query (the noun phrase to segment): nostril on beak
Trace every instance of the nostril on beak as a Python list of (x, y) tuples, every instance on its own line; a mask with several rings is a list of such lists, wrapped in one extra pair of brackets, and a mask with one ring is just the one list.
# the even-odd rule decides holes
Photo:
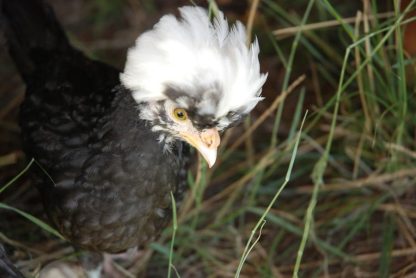
[(209, 148), (217, 148), (219, 144), (220, 139), (219, 138), (218, 131), (215, 129), (207, 129), (209, 130), (204, 130), (201, 134), (201, 138), (205, 145)]
[(212, 147), (211, 146), (213, 142), (212, 138), (207, 138), (206, 143), (208, 147)]
[(201, 136), (202, 141), (207, 145), (205, 146), (210, 147), (212, 145), (213, 141), (211, 136), (205, 132), (204, 131), (201, 135)]

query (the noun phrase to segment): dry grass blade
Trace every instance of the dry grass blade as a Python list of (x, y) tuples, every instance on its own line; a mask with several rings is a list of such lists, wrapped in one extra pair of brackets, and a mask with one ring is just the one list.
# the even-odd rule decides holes
[(258, 0), (252, 0), (251, 3), (250, 7), (249, 14), (246, 26), (247, 38), (247, 45), (251, 44), (252, 38), (252, 33), (253, 25), (255, 18), (257, 9), (260, 1)]
[[(310, 31), (327, 28), (339, 26), (343, 24), (347, 23), (351, 24), (356, 22), (356, 17), (342, 18), (343, 23), (338, 20), (332, 20), (321, 22), (316, 23), (308, 24), (301, 26), (290, 27), (273, 31), (273, 33), (275, 36), (280, 38), (294, 35), (299, 32)], [(385, 12), (387, 13), (382, 13), (375, 15), (370, 15), (368, 18), (369, 20), (389, 18), (394, 16), (394, 12)], [(365, 19), (361, 18), (358, 20), (362, 21)]]
[(402, 210), (404, 210), (404, 213), (410, 218), (416, 219), (416, 208), (401, 208), (396, 205), (398, 204), (390, 204), (389, 203), (385, 204), (379, 205), (377, 209), (384, 211), (398, 213), (398, 214), (402, 213)]
[(416, 151), (413, 151), (405, 147), (406, 146), (399, 145), (392, 143), (386, 143), (386, 147), (392, 150), (400, 152), (414, 159), (416, 159)]
[(228, 195), (236, 190), (246, 183), (247, 181), (251, 179), (262, 169), (263, 169), (268, 166), (274, 161), (273, 157), (276, 153), (276, 150), (272, 150), (265, 154), (262, 158), (251, 171), (242, 177), (237, 181), (228, 186), (228, 187), (212, 197), (204, 202), (204, 205), (208, 205), (222, 199), (227, 197)]
[(29, 260), (25, 261), (20, 261), (15, 265), (18, 267), (35, 267), (40, 264), (40, 265), (44, 265), (45, 263), (55, 259), (62, 258), (65, 256), (69, 255), (74, 252), (74, 251), (73, 247), (66, 247), (64, 248), (59, 250), (55, 252), (45, 254)]
[(239, 145), (243, 143), (245, 139), (257, 129), (277, 108), (286, 98), (292, 92), (305, 80), (306, 76), (302, 75), (295, 80), (287, 89), (277, 96), (270, 107), (262, 113), (262, 115), (247, 129), (244, 134), (237, 139), (227, 150), (226, 154), (223, 156), (225, 160), (227, 156), (231, 152), (235, 150)]
[[(325, 186), (321, 187), (320, 191), (323, 192), (337, 191), (346, 190), (346, 191), (350, 190), (364, 187), (369, 186), (374, 186), (379, 187), (380, 184), (395, 181), (409, 177), (416, 177), (416, 168), (412, 168), (410, 169), (405, 169), (399, 170), (393, 173), (389, 173), (383, 174), (376, 176), (372, 176), (356, 180), (343, 183), (329, 184), (325, 184)], [(310, 194), (313, 190), (313, 186), (301, 186), (296, 188), (296, 192), (301, 193), (305, 193)]]
[[(23, 153), (19, 151), (17, 151), (1, 156), (0, 157), (0, 168), (5, 166), (12, 165), (16, 164), (19, 158), (23, 157)], [(1, 190), (0, 192), (1, 194)]]
[(24, 96), (23, 92), (21, 92), (15, 96), (5, 107), (0, 110), (0, 120), (5, 118), (10, 112), (21, 104), (23, 100)]
[[(378, 260), (382, 254), (380, 253), (382, 252), (377, 252), (373, 253), (369, 253), (357, 255), (352, 258), (353, 261), (360, 262), (366, 262), (371, 261)], [(403, 248), (405, 249), (401, 249), (393, 250), (391, 254), (394, 258), (401, 257), (411, 255), (415, 255), (416, 253), (416, 249), (414, 248)], [(300, 264), (300, 269), (306, 270), (307, 269), (315, 269), (321, 266), (322, 265), (322, 261), (320, 260), (318, 261), (314, 261)], [(296, 265), (284, 265), (286, 266), (278, 267), (279, 271), (290, 271)], [(335, 260), (331, 260), (328, 262), (330, 265), (334, 265), (342, 263), (342, 262)]]
[(0, 233), (0, 242), (6, 243), (10, 245), (27, 251), (32, 252), (37, 255), (41, 255), (45, 253), (35, 248), (28, 246), (27, 245), (15, 240), (12, 240), (2, 233)]

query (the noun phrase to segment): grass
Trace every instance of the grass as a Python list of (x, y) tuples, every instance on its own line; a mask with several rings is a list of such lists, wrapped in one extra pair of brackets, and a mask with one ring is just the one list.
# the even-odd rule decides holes
[[(416, 189), (416, 136), (415, 59), (403, 46), (404, 27), (415, 19), (412, 15), (416, 1), (411, 1), (407, 8), (399, 9), (399, 2), (365, 1), (281, 1), (263, 0), (254, 2), (235, 14), (248, 14), (248, 26), (258, 38), (262, 49), (263, 70), (269, 71), (269, 78), (262, 94), (266, 97), (247, 122), (224, 135), (217, 165), (211, 170), (200, 160), (188, 178), (190, 189), (180, 208), (173, 210), (174, 222), (163, 233), (160, 239), (146, 247), (138, 261), (125, 268), (130, 272), (150, 277), (323, 277), (410, 277), (416, 274), (416, 207), (415, 203)], [(1, 238), (13, 252), (11, 257), (25, 273), (35, 274), (41, 264), (73, 254), (66, 243), (60, 240), (34, 219), (24, 220), (12, 211), (1, 209), (0, 214), (7, 220), (0, 224)], [(24, 160), (10, 155), (18, 150), (16, 124), (17, 105), (12, 110), (8, 104), (17, 102), (7, 97), (0, 109), (0, 125), (3, 141), (0, 158), (1, 172), (0, 198), (2, 206), (32, 213), (37, 218), (44, 218), (36, 192), (27, 185), (29, 181), (24, 175), (17, 175), (25, 166)], [(8, 65), (1, 67), (10, 90), (18, 91), (19, 85), (11, 77), (16, 75)], [(117, 14), (129, 16), (117, 3)], [(106, 21), (100, 17), (101, 30), (106, 30)], [(89, 49), (87, 41), (82, 49)]]
[(172, 209), (173, 229), (171, 242), (169, 254), (169, 265), (167, 277), (170, 278), (172, 274), (172, 269), (175, 269), (173, 264), (172, 264), (174, 253), (174, 244), (176, 232), (178, 226), (177, 223), (177, 219), (176, 202), (174, 196), (174, 195), (171, 191)]

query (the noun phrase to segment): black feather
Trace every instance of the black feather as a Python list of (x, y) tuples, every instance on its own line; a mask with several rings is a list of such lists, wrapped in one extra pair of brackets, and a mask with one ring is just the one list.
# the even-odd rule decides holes
[(90, 59), (70, 46), (49, 7), (42, 0), (10, 0), (2, 2), (1, 10), (10, 52), (27, 85), (27, 94), (21, 109), (20, 122), (27, 154), (34, 157), (47, 172), (37, 171), (37, 185), (43, 197), (46, 211), (52, 221), (62, 234), (76, 245), (92, 251), (119, 252), (144, 243), (156, 237), (170, 220), (170, 191), (174, 192), (179, 199), (185, 183), (187, 148), (179, 142), (174, 143), (172, 152), (164, 152), (163, 147), (157, 140), (159, 135), (151, 130), (139, 116), (138, 106), (132, 98), (131, 93), (120, 85), (118, 70), (108, 65)]

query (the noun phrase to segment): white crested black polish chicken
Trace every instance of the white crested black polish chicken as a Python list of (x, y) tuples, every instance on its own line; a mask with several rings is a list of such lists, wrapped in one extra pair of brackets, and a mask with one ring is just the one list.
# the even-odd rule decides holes
[(250, 112), (261, 98), (260, 93), (267, 76), (260, 73), (258, 57), (259, 48), (256, 41), (247, 47), (244, 27), (239, 21), (231, 28), (221, 12), (211, 21), (205, 9), (192, 6), (180, 7), (180, 17), (166, 15), (150, 30), (139, 36), (134, 46), (129, 49), (124, 70), (120, 71), (109, 65), (90, 59), (71, 45), (49, 6), (41, 0), (1, 0), (1, 24), (6, 36), (9, 51), (27, 87), (26, 97), (21, 107), (20, 118), (25, 151), (38, 162), (50, 177), (38, 169), (36, 184), (43, 198), (45, 209), (51, 221), (64, 236), (76, 246), (89, 251), (117, 253), (154, 239), (169, 222), (171, 215), (170, 191), (179, 200), (186, 186), (188, 146), (193, 146), (211, 166), (215, 163), (221, 132)]

